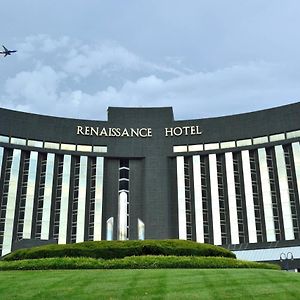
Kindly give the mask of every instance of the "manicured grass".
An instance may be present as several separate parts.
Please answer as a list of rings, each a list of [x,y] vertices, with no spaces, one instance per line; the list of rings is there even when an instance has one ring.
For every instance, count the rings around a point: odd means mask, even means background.
[[[188,269],[195,268],[201,269],[216,268],[249,268],[272,269],[279,269],[279,266],[272,264],[260,263],[248,261],[244,261],[226,257],[207,257],[185,256],[157,256],[151,255],[149,256],[132,256],[119,259],[114,259],[108,260],[85,257],[59,257],[55,258],[33,259],[9,261],[0,261],[0,270],[40,270],[63,269],[145,269],[176,268],[184,268]]]
[[[17,250],[3,257],[2,260],[14,260],[31,259],[55,257],[85,257],[109,259],[118,258],[122,258],[130,256],[157,255],[193,256],[215,256],[236,258],[235,254],[228,250],[214,245],[198,243],[193,241],[179,240],[130,240],[126,241],[88,241],[80,243],[66,244],[53,244]]]
[[[210,299],[214,300],[221,299],[299,299],[300,291],[300,274],[273,270],[243,269],[216,269],[212,270],[180,269],[160,269],[158,270],[64,270],[42,271],[10,271],[0,272],[0,291],[1,299],[129,299]]]

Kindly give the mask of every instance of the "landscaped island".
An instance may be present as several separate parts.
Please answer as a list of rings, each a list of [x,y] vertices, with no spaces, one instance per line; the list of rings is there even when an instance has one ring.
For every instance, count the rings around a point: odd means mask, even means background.
[[[148,240],[144,241],[110,241],[86,242],[74,244],[58,245],[49,245],[17,250],[3,257],[0,263],[0,270],[24,270],[67,269],[148,269],[171,268],[197,268],[201,269],[212,268],[248,268],[279,269],[278,265],[237,260],[235,256],[232,252],[221,247],[208,244],[202,244],[190,241],[174,240]]]

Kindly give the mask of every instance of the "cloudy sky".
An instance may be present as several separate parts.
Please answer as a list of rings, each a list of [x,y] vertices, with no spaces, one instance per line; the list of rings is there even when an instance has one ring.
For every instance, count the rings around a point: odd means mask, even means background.
[[[67,117],[93,119],[106,119],[106,110],[108,106],[142,107],[173,106],[176,119],[202,118],[251,111],[300,101],[300,0],[251,0],[246,1],[234,0],[146,0],[56,0],[48,1],[34,0],[8,1],[0,0],[0,43],[18,51],[15,55],[0,58],[0,106],[23,111]]]

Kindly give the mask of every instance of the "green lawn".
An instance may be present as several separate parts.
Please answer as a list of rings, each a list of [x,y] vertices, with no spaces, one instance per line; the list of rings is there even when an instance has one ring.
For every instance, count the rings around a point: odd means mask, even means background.
[[[155,270],[64,270],[42,271],[0,271],[0,299],[109,299],[226,299],[300,299],[300,274],[274,270],[242,269],[159,269]]]

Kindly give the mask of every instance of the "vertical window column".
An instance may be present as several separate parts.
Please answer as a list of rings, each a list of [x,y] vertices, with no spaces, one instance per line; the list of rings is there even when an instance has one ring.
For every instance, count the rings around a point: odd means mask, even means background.
[[[186,239],[188,240],[192,240],[192,211],[191,194],[190,169],[189,171],[190,165],[189,167],[189,162],[188,158],[185,158],[184,161],[184,170],[185,190],[185,198],[186,218],[186,234],[187,232]]]
[[[89,211],[88,230],[88,240],[93,242],[94,238],[95,216],[95,207],[96,187],[96,158],[93,157],[89,159],[91,159],[90,174],[90,189],[89,187],[90,195]]]
[[[288,185],[290,201],[293,226],[294,234],[295,235],[295,239],[300,238],[299,223],[299,205],[296,200],[297,198],[297,186],[295,186],[294,182],[295,172],[294,174],[294,169],[292,165],[292,159],[293,155],[291,145],[285,145],[284,147],[283,145],[285,159],[287,176]],[[296,179],[295,177],[295,181],[296,183]]]
[[[201,184],[202,201],[203,215],[203,223],[204,243],[208,243],[212,242],[212,231],[210,225],[212,223],[211,218],[211,209],[209,209],[209,187],[208,183],[209,179],[209,174],[208,167],[206,163],[206,161],[207,157],[201,156],[200,158],[200,162]]]
[[[265,148],[262,148],[258,149],[258,155],[260,172],[262,189],[263,204],[265,220],[267,242],[271,242],[276,241],[276,239],[274,221],[273,213],[272,198],[271,190],[270,186],[269,171],[267,163],[267,157]]]
[[[249,150],[245,150],[241,152],[242,156],[243,173],[244,177],[245,201],[246,199],[247,215],[248,226],[249,242],[252,243],[257,243],[256,226],[254,208],[253,194],[252,185],[251,174],[250,163]]]
[[[27,187],[28,183],[29,165],[30,159],[29,152],[24,152],[22,156],[23,156],[23,166],[20,181],[21,179],[21,184],[20,197],[18,214],[17,225],[17,239],[20,240],[23,238],[24,226],[25,213],[26,203]]]
[[[279,146],[275,146],[275,151],[277,167],[279,187],[280,193],[281,204],[283,221],[285,237],[285,240],[293,240],[294,238],[293,222],[292,221],[291,206],[289,194],[289,190],[288,183],[286,168],[284,151],[282,145],[277,145]]]
[[[256,154],[255,150],[249,152],[250,162],[251,179],[252,183],[253,199],[254,206],[255,220],[256,228],[257,240],[258,242],[262,242],[264,241],[263,228],[263,221],[262,212],[261,199],[259,194],[260,190],[258,177],[259,176],[258,171],[256,165]]]
[[[234,153],[233,156],[233,161],[234,177],[235,187],[236,199],[238,228],[239,234],[239,243],[245,243],[246,241],[246,223],[247,219],[245,211],[243,207],[242,188],[242,181],[241,176],[242,172],[241,168],[239,164],[239,157],[240,153]]]
[[[273,160],[272,149],[267,147],[266,151],[266,155],[268,171],[269,175],[270,185],[272,204],[275,233],[276,240],[280,240],[283,239],[283,230],[281,227],[280,217],[279,212],[279,202],[276,184],[275,179],[275,173]]]
[[[21,155],[21,150],[17,149],[13,149],[13,154],[11,166],[9,184],[7,198],[6,215],[4,229],[3,241],[2,250],[2,256],[10,252],[11,251],[13,232],[16,201],[18,183],[19,171]]]
[[[72,178],[74,184],[73,185],[73,195],[71,211],[72,211],[71,220],[71,243],[75,243],[76,241],[77,229],[78,209],[79,190],[79,186],[80,166],[80,162],[79,157],[74,157],[75,162],[74,165],[74,172]]]
[[[213,230],[214,244],[217,245],[221,245],[222,243],[221,228],[220,217],[219,196],[218,184],[217,169],[217,161],[216,154],[210,154],[209,157],[209,169],[211,188],[211,198],[212,212]]]
[[[230,243],[228,237],[227,230],[229,231],[227,228],[227,220],[228,216],[226,210],[227,206],[225,200],[224,181],[223,174],[223,170],[222,159],[221,155],[217,155],[217,162],[216,160],[217,166],[217,174],[218,188],[219,200],[220,218],[221,234],[222,244],[228,244]]]
[[[54,215],[53,234],[53,239],[58,240],[59,234],[59,224],[61,209],[62,190],[63,172],[63,167],[64,165],[63,156],[58,156],[57,159],[57,166],[56,187],[54,205]]]
[[[44,154],[39,154],[41,155],[40,164],[40,169],[38,183],[37,205],[36,221],[35,238],[37,239],[41,239],[41,232],[42,224],[43,210],[44,202],[45,184],[46,170],[47,160],[47,156]]]

